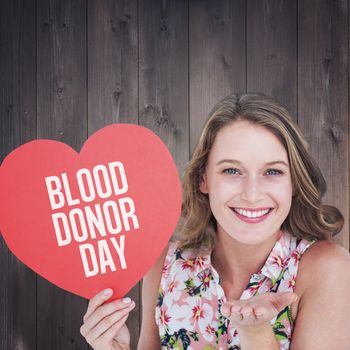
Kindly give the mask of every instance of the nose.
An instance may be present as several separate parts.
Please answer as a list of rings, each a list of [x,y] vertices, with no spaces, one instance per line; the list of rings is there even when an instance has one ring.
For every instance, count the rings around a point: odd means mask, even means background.
[[[247,176],[242,183],[241,199],[247,202],[251,203],[255,203],[262,199],[263,199],[263,192],[262,185],[259,180],[255,177],[251,176]]]

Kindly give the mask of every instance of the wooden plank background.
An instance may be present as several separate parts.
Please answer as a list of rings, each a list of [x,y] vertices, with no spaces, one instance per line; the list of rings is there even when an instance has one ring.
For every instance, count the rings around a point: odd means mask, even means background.
[[[36,138],[49,138],[66,142],[78,151],[89,135],[106,125],[119,122],[139,124],[149,128],[159,135],[169,148],[181,174],[197,141],[203,123],[213,105],[227,94],[241,91],[262,92],[272,96],[288,108],[304,131],[328,183],[325,202],[340,207],[346,219],[344,230],[335,240],[349,250],[349,22],[350,0],[134,0],[1,0],[0,6],[0,160],[20,144]],[[18,261],[8,250],[0,237],[0,350],[69,350],[88,350],[88,346],[80,335],[79,330],[87,304],[86,300],[61,290],[38,276]],[[140,282],[129,294],[138,304],[128,320],[132,341],[132,349],[136,349],[141,317]]]

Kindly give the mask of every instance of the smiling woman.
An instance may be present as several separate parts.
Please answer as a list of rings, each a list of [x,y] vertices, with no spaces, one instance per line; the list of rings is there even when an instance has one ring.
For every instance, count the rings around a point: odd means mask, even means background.
[[[318,330],[305,335],[306,323],[296,328],[296,319],[315,316],[320,300],[314,287],[315,279],[309,272],[321,271],[312,261],[319,261],[322,241],[331,242],[332,237],[342,229],[344,218],[338,209],[323,204],[321,199],[326,190],[326,184],[319,168],[309,152],[307,143],[300,130],[287,111],[274,100],[261,94],[235,94],[227,97],[218,103],[211,112],[184,176],[183,225],[176,243],[170,245],[165,261],[158,298],[157,313],[157,324],[160,330],[161,343],[164,348],[176,348],[176,344],[188,342],[193,349],[211,348],[234,349],[291,349],[292,337],[305,339],[301,346],[292,349],[327,348],[327,341],[321,338]],[[327,252],[334,252],[333,260],[350,268],[349,254],[332,242]],[[196,322],[190,311],[186,311],[187,305],[200,305],[202,311],[200,321]],[[190,326],[174,327],[172,320],[181,317],[181,321],[190,320]],[[317,306],[306,315],[299,312],[299,304],[305,309],[305,304]],[[329,301],[329,308],[338,307],[345,317],[344,309],[350,306]],[[331,280],[323,276],[318,283],[327,289]],[[346,348],[350,343],[349,337],[344,337],[339,349]],[[350,287],[350,273],[341,282]],[[186,266],[185,261],[193,261],[192,272]],[[342,325],[341,334],[349,334],[349,329]],[[301,260],[304,253],[313,258]],[[300,265],[303,276],[296,276]],[[345,293],[339,290],[333,293],[340,295]],[[210,283],[204,283],[204,275]],[[299,330],[293,335],[294,328]]]
[[[270,243],[267,239],[273,234],[272,240],[276,242],[276,234],[289,213],[292,199],[292,182],[289,170],[288,156],[286,151],[276,136],[262,126],[258,126],[247,121],[240,120],[226,126],[219,131],[210,152],[200,188],[201,192],[208,195],[211,211],[217,222],[216,238],[220,240],[220,235],[227,234],[241,243],[249,244]],[[280,175],[270,175],[269,164],[279,163],[279,158],[285,165],[278,164],[279,169],[274,169]],[[238,167],[231,170],[238,170],[235,174],[227,173],[227,167],[230,163]],[[261,223],[258,225],[248,225],[246,224]],[[228,160],[230,156],[237,160]]]
[[[343,228],[344,218],[337,208],[322,203],[322,197],[326,190],[326,184],[319,168],[309,151],[307,142],[286,109],[269,97],[261,94],[234,94],[223,99],[210,113],[197,146],[185,171],[183,182],[182,226],[176,240],[170,243],[149,273],[145,276],[143,284],[143,319],[138,349],[222,349],[263,350],[348,349],[350,345],[350,326],[347,320],[350,308],[345,292],[350,289],[350,257],[347,251],[334,243],[332,239]],[[81,331],[95,349],[128,349],[130,336],[125,321],[134,304],[104,303],[110,296],[101,293],[91,300]]]

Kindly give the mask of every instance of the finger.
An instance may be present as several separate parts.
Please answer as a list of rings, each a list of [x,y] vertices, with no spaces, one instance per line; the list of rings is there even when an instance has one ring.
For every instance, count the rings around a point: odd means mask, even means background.
[[[239,300],[236,301],[226,302],[221,306],[221,314],[225,317],[229,318],[230,317],[232,312],[232,308],[239,310],[243,307],[244,304]]]
[[[96,308],[100,306],[112,296],[113,292],[113,290],[109,288],[102,291],[96,295],[92,298],[91,298],[89,302],[87,311],[83,318],[84,322],[88,319],[91,314],[96,310]]]
[[[240,311],[242,315],[242,322],[244,322],[244,324],[254,324],[256,321],[256,319],[253,307],[251,305],[247,305],[243,307],[242,307],[241,311]]]
[[[224,303],[221,307],[221,314],[225,317],[229,318],[231,314],[231,305],[228,303]]]
[[[243,320],[243,316],[241,312],[241,311],[243,307],[241,304],[233,304],[231,307],[230,321],[231,320],[237,322],[241,322]]]
[[[106,317],[121,310],[129,308],[134,302],[129,298],[122,298],[124,299],[120,299],[109,302],[103,305],[98,307],[86,320],[84,325],[87,333],[88,332],[98,324]]]
[[[253,311],[257,320],[258,320],[265,318],[267,315],[267,311],[265,307],[259,305],[254,307]]]
[[[297,299],[297,294],[296,294],[292,292],[285,292],[281,293],[272,293],[275,294],[272,299],[271,302],[275,308],[278,312],[285,308],[288,305],[296,301]]]
[[[268,313],[264,306],[260,306],[258,307],[250,304],[241,306],[232,307],[232,310],[230,319],[234,325],[239,326],[253,326],[263,322],[269,321],[271,317],[268,316]]]
[[[114,338],[114,337],[119,331],[125,323],[129,315],[129,313],[128,312],[125,316],[118,321],[113,324],[106,332],[102,334],[100,338],[101,340],[101,342],[105,343]]]
[[[120,324],[120,327],[125,323],[121,321],[125,318],[126,319],[130,312],[135,306],[135,302],[133,302],[126,308],[118,311],[101,320],[91,331],[89,336],[93,339],[97,339],[98,338],[114,325],[117,324],[115,323]],[[108,339],[111,340],[112,338]]]
[[[243,319],[243,315],[239,312],[231,312],[230,319],[231,323],[232,321],[234,325],[240,324],[241,323]]]

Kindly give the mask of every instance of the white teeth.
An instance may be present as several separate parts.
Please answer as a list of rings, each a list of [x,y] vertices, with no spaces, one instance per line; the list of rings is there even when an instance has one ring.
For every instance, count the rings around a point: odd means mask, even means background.
[[[259,211],[254,211],[244,210],[236,208],[233,209],[241,215],[251,218],[255,218],[260,217],[266,214],[267,214],[270,209],[263,210]]]

